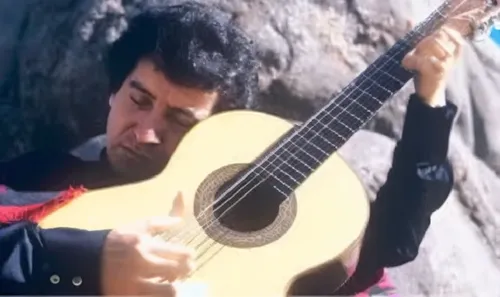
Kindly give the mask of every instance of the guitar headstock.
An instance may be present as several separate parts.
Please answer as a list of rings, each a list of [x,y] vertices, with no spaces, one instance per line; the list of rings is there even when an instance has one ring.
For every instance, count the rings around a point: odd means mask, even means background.
[[[444,6],[444,11],[439,11],[439,13],[444,13],[446,16],[446,20],[443,25],[450,27],[461,33],[463,37],[470,37],[476,40],[482,37],[488,36],[492,27],[499,21],[500,15],[500,0],[447,0]]]

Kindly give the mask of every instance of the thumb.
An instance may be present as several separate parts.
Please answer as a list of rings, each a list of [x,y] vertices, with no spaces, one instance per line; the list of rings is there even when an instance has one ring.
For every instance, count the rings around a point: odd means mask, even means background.
[[[179,217],[163,216],[165,217],[155,217],[148,220],[146,225],[146,229],[147,233],[154,235],[159,234],[157,233],[162,233],[172,228],[177,225],[181,222],[181,218]]]
[[[415,25],[415,21],[411,19],[408,19],[406,23],[406,31],[408,32],[412,30],[413,29]]]
[[[172,207],[168,216],[155,217],[148,220],[147,225],[147,232],[150,234],[155,234],[164,232],[172,228],[180,223],[185,210],[184,201],[183,197],[181,192],[178,192],[172,203]]]
[[[414,70],[417,68],[418,64],[418,56],[416,55],[414,50],[413,50],[407,54],[403,59],[402,62],[402,66],[408,70]]]
[[[170,213],[170,216],[175,217],[181,217],[184,215],[185,207],[184,199],[182,193],[183,192],[178,192],[176,196],[173,201],[172,206]]]

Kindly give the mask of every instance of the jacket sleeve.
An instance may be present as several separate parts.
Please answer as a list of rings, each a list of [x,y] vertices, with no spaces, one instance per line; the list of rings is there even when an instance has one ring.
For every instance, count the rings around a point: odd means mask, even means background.
[[[383,275],[384,268],[398,266],[413,261],[418,255],[419,247],[430,224],[431,215],[444,204],[451,191],[454,178],[452,168],[447,158],[449,139],[454,118],[457,111],[456,106],[449,102],[444,106],[433,108],[423,103],[414,93],[409,99],[401,141],[397,143],[393,156],[393,162],[385,183],[380,189],[375,200],[371,206],[370,218],[365,233],[356,270],[347,283],[340,288],[338,294],[352,294],[363,291],[378,282]]]
[[[447,158],[451,128],[458,108],[449,101],[445,106],[433,108],[425,104],[414,93],[409,100],[402,137],[395,148],[392,165],[386,181],[379,191],[376,199],[372,206],[371,217],[367,231],[366,248],[366,254],[371,249],[377,253],[378,268],[399,266],[412,261],[417,257],[420,245],[429,226],[432,214],[444,204],[451,191],[454,179],[452,168]]]
[[[103,244],[109,230],[97,231],[88,231],[68,228],[42,229],[34,223],[26,221],[0,225],[0,295],[100,295],[100,258]]]

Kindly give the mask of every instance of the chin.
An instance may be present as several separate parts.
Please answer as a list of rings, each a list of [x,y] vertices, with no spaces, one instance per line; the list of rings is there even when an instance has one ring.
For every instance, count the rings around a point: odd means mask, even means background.
[[[120,166],[114,166],[119,174],[132,179],[145,179],[153,177],[157,175],[162,172],[165,166],[159,166],[160,162],[147,162],[136,160],[127,160],[126,162],[122,162]]]

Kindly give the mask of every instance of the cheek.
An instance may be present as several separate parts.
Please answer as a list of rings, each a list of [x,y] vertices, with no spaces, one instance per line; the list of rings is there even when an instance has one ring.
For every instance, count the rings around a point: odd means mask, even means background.
[[[113,103],[112,103],[110,111],[108,116],[107,129],[108,137],[116,137],[123,133],[132,126],[133,126],[134,118],[130,113],[130,112],[125,105],[123,101],[117,100],[120,98],[115,98]]]

